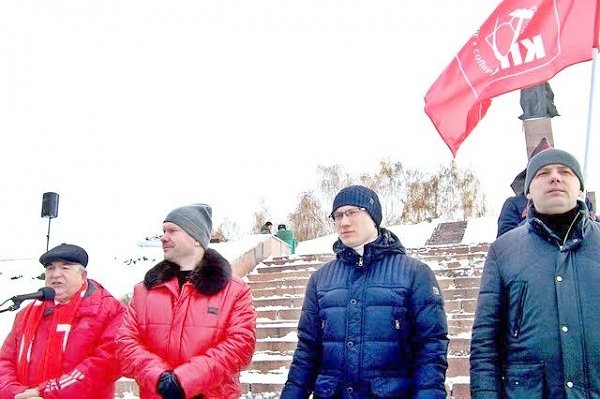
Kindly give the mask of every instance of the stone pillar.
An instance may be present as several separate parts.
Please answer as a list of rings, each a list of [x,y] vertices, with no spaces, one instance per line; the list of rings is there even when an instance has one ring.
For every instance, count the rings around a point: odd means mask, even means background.
[[[526,150],[527,158],[529,159],[533,151],[543,138],[545,137],[550,146],[554,147],[553,135],[551,123],[551,118],[538,118],[534,119],[523,120],[523,126],[526,142]]]

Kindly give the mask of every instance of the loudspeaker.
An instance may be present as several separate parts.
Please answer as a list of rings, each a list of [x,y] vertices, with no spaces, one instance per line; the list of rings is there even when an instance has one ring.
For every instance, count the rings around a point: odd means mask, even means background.
[[[47,192],[43,194],[41,217],[56,218],[58,213],[59,194],[52,192]]]

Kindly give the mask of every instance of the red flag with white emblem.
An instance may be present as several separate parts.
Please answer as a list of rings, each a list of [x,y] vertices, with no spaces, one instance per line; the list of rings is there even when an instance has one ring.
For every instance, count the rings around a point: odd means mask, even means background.
[[[535,85],[548,80],[567,66],[592,59],[592,48],[597,45],[595,26],[599,0],[505,0],[499,5],[437,79],[425,95],[425,111],[454,155],[462,143],[485,114],[491,103],[491,98],[501,94]]]

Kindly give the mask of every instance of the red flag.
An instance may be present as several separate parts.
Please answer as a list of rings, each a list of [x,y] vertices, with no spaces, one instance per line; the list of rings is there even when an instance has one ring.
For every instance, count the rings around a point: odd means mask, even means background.
[[[462,143],[485,114],[491,103],[491,98],[507,92],[535,85],[548,80],[564,68],[575,63],[590,60],[596,40],[594,34],[598,0],[503,0],[433,84],[425,96],[425,111],[454,155]]]
[[[600,50],[600,15],[597,14],[600,12],[600,9],[597,4],[596,14],[595,27],[594,43],[594,47]]]

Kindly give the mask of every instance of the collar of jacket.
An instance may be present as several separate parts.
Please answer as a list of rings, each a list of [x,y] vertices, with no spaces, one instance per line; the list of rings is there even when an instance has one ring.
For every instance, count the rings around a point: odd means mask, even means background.
[[[220,291],[224,288],[231,277],[232,273],[232,269],[230,263],[220,254],[211,248],[207,249],[203,258],[191,273],[189,280],[197,291],[205,295],[213,295]],[[169,281],[174,278],[179,270],[179,266],[172,262],[163,260],[146,272],[143,282],[146,288],[150,289],[162,283]]]
[[[400,240],[394,233],[384,228],[379,228],[379,235],[376,240],[364,246],[363,261],[363,267],[371,264],[376,261],[384,255],[394,253],[405,254],[405,249]],[[338,258],[348,263],[357,264],[360,257],[358,253],[351,248],[343,244],[339,238],[334,244],[333,247],[334,252]]]
[[[535,217],[533,207],[529,207],[528,212],[529,231],[533,232],[545,239],[553,241],[560,247],[567,249],[573,248],[580,245],[585,236],[585,233],[589,225],[590,220],[587,208],[583,201],[578,200],[577,203],[579,210],[575,217],[573,224],[564,242],[547,226],[542,222],[539,218]]]
[[[94,280],[88,279],[87,280],[87,287],[83,297],[88,297],[92,295],[97,289],[96,284],[97,284]]]

